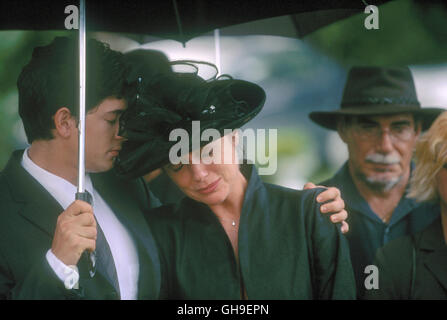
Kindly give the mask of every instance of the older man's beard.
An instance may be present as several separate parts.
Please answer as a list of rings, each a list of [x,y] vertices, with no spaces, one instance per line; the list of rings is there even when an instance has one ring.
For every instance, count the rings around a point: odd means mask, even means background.
[[[396,177],[390,178],[381,177],[367,176],[358,170],[355,175],[362,181],[370,188],[375,191],[382,192],[386,192],[390,190],[398,184],[403,178],[404,174]],[[391,154],[385,155],[377,153],[368,155],[365,159],[367,163],[368,162],[378,164],[382,164],[386,165],[397,164],[400,162],[400,156],[395,154]]]

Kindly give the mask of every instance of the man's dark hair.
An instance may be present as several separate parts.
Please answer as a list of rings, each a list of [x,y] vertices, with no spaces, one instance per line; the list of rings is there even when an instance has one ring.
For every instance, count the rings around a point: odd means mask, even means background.
[[[54,127],[53,115],[62,107],[67,107],[74,116],[78,117],[79,95],[79,50],[77,38],[57,37],[48,45],[34,48],[30,62],[23,68],[17,82],[19,97],[19,112],[29,144],[38,139],[49,140],[53,138],[51,131]],[[122,54],[110,49],[108,45],[93,39],[88,39],[86,49],[86,113],[108,97],[122,97],[127,73]]]

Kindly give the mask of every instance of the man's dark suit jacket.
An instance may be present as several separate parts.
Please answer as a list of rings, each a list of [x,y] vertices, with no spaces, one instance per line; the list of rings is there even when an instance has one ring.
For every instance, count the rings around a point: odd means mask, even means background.
[[[13,153],[6,167],[0,174],[0,299],[119,299],[119,294],[100,272],[90,279],[85,259],[81,259],[78,265],[80,275],[79,289],[66,290],[62,282],[48,264],[45,255],[51,246],[58,215],[64,210],[59,204],[21,165],[23,150],[18,150]],[[125,181],[118,179],[111,171],[106,173],[91,174],[93,185],[131,234],[137,246],[140,266],[138,293],[138,299],[158,299],[160,288],[160,265],[155,243],[149,228],[141,212],[159,205],[158,200],[151,195],[142,180]]]

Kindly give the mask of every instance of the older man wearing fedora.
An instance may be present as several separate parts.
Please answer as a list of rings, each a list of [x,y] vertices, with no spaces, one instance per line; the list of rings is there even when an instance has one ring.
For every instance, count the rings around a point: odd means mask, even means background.
[[[418,203],[406,197],[406,193],[412,168],[412,156],[416,141],[421,131],[426,129],[443,109],[433,108],[422,108],[418,101],[411,72],[408,67],[353,67],[348,74],[340,109],[328,112],[312,112],[309,116],[311,120],[323,127],[332,130],[337,130],[339,135],[348,147],[349,158],[340,170],[330,179],[320,184],[328,186],[334,186],[340,189],[349,213],[348,222],[351,230],[347,235],[350,246],[351,258],[356,278],[358,296],[362,296],[365,290],[365,281],[369,275],[365,268],[373,262],[376,251],[390,240],[420,231],[429,225],[439,214],[439,210],[430,203]]]

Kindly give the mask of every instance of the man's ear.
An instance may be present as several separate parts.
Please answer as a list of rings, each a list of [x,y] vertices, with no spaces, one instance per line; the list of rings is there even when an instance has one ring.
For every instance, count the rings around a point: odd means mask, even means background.
[[[63,108],[58,109],[56,113],[54,114],[53,118],[55,129],[55,135],[59,136],[65,139],[70,138],[77,128],[76,120],[69,109],[65,107],[61,107]]]
[[[417,138],[420,134],[422,130],[422,122],[423,121],[419,120],[417,122],[416,120],[415,129],[416,136]]]

